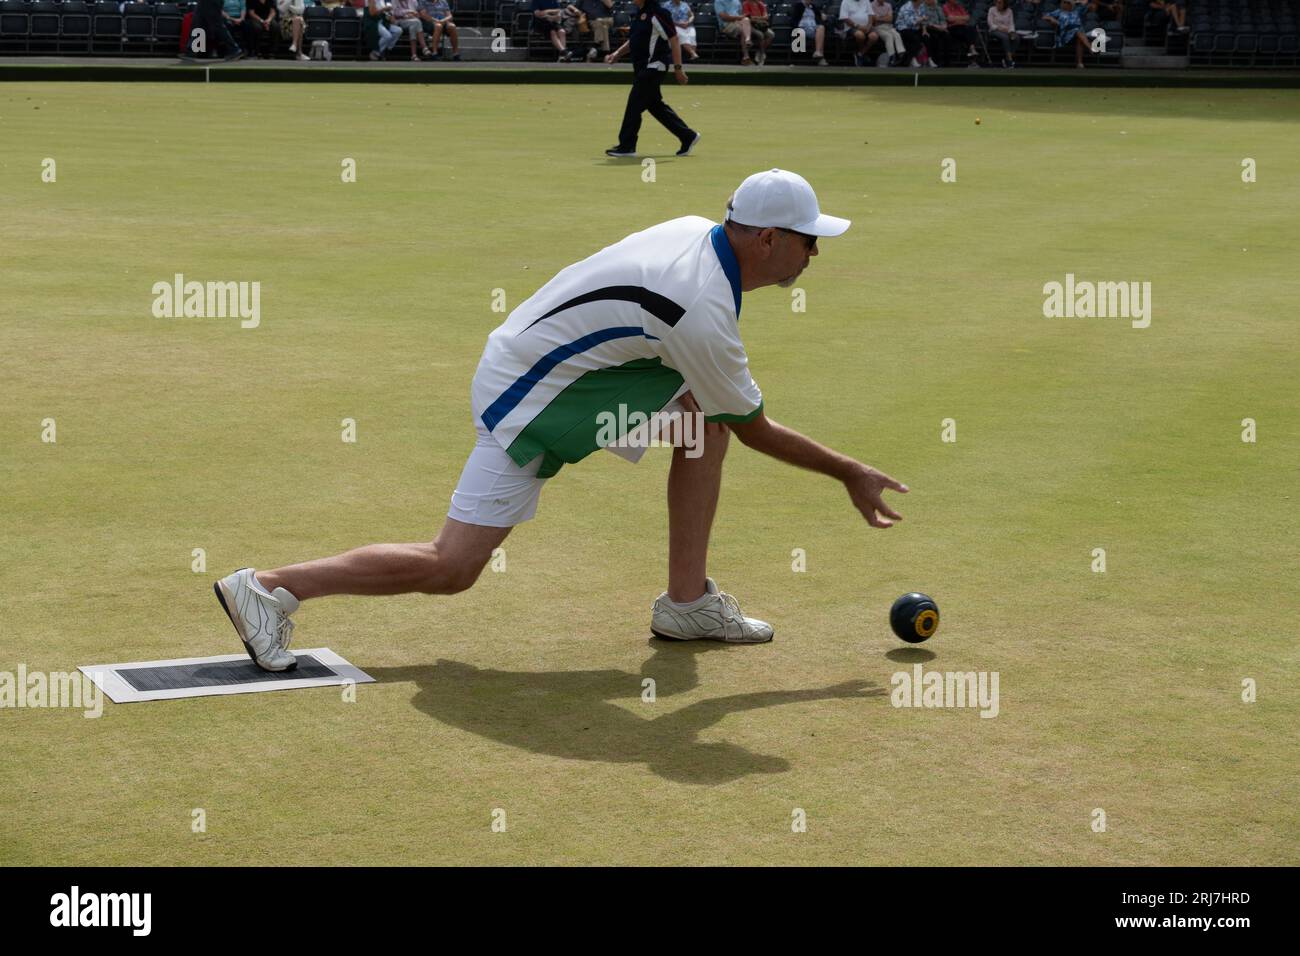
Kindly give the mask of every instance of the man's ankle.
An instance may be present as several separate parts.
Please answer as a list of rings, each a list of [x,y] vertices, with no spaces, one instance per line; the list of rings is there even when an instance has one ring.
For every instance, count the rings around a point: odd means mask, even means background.
[[[700,586],[694,596],[685,596],[691,594],[693,589],[683,588],[675,592],[670,586],[668,593],[668,599],[671,603],[680,607],[695,604],[706,595],[707,590],[704,586]]]

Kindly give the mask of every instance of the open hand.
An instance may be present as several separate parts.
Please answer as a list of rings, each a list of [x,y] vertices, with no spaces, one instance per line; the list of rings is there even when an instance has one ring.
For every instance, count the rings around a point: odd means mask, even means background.
[[[864,465],[854,476],[845,483],[851,500],[872,527],[883,528],[890,528],[896,520],[902,520],[902,516],[890,508],[883,500],[882,493],[887,489],[906,494],[910,489],[905,485],[869,466]]]

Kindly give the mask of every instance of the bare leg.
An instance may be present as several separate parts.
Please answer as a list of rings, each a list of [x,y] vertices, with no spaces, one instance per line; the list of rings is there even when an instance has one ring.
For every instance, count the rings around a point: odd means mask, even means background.
[[[257,581],[269,591],[282,586],[301,601],[334,594],[373,595],[390,595],[414,592],[433,594],[450,594],[468,589],[512,529],[472,525],[449,518],[433,543],[379,544],[358,548],[340,555],[256,573]]]
[[[679,603],[691,602],[704,594],[709,536],[719,497],[723,462],[730,434],[729,427],[719,424],[706,424],[704,433],[701,456],[689,459],[684,448],[675,448],[668,481],[669,535],[669,599]]]

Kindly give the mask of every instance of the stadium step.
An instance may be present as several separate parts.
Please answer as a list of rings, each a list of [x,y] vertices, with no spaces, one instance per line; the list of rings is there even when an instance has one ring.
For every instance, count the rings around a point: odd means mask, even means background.
[[[1124,47],[1121,53],[1121,66],[1126,68],[1147,69],[1184,69],[1189,66],[1190,58],[1185,55],[1173,55],[1167,54],[1164,47],[1136,45]]]

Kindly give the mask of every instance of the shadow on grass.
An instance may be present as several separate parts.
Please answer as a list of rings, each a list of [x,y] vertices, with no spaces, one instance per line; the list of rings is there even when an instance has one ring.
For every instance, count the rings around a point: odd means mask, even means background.
[[[507,745],[554,757],[619,764],[641,763],[658,776],[676,782],[707,785],[729,782],[751,774],[783,773],[792,765],[783,757],[755,753],[730,742],[701,743],[697,736],[729,715],[793,702],[885,696],[887,692],[865,681],[852,681],[821,688],[761,691],[700,700],[664,713],[666,698],[698,688],[697,659],[702,653],[753,653],[762,651],[702,642],[681,644],[651,640],[652,654],[638,673],[619,670],[567,671],[502,671],[446,660],[431,664],[389,668],[362,668],[381,683],[412,682],[417,685],[413,706],[434,719]],[[649,677],[655,680],[656,703],[642,703],[642,679]]]
[[[893,648],[885,654],[886,658],[893,662],[911,664],[928,662],[935,659],[937,655],[931,650],[915,647]]]
[[[643,160],[647,158],[654,159],[657,164],[664,164],[676,161],[673,153],[664,154],[640,153],[633,157],[605,157],[603,160],[599,159],[593,160],[592,165],[602,167],[636,166],[640,166]]]

